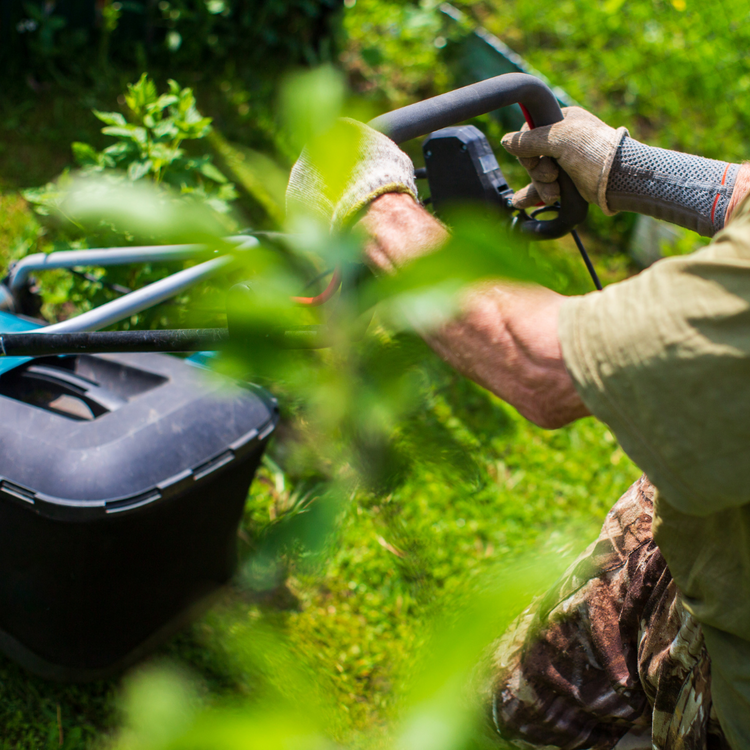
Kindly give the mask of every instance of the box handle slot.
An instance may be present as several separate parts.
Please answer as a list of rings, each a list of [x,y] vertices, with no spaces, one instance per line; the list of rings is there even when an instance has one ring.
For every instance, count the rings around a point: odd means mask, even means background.
[[[42,382],[53,386],[64,394],[78,399],[88,406],[94,417],[116,410],[126,404],[127,400],[120,396],[92,381],[68,370],[49,366],[32,364],[23,369],[20,373],[21,377],[27,380],[35,382]]]

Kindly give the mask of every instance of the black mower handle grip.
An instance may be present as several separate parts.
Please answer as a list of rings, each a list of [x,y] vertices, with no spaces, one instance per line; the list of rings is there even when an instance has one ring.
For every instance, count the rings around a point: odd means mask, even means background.
[[[533,76],[521,73],[509,73],[489,79],[410,105],[375,118],[368,125],[387,135],[398,144],[409,140],[515,103],[523,104],[536,126],[548,125],[563,120],[562,112],[555,96],[547,85]],[[560,186],[560,209],[556,218],[548,221],[540,221],[521,214],[516,225],[533,239],[552,239],[564,236],[584,220],[587,214],[588,204],[581,196],[570,177],[560,169],[558,181]]]

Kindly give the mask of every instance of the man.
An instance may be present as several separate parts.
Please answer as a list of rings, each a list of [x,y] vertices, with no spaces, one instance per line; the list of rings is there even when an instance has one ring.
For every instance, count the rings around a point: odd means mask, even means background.
[[[557,428],[591,413],[608,424],[626,451],[646,473],[609,512],[601,535],[548,595],[520,618],[498,648],[495,683],[488,704],[497,732],[524,747],[702,749],[750,746],[750,274],[750,168],[647,147],[579,108],[568,108],[562,123],[507,135],[502,144],[528,168],[533,183],[514,197],[518,208],[557,198],[557,164],[571,176],[583,197],[609,214],[623,209],[651,214],[716,237],[710,246],[692,255],[662,260],[638,276],[589,295],[567,298],[543,288],[500,281],[467,290],[457,319],[424,337],[439,355],[459,371],[493,392],[541,427]],[[288,190],[289,203],[302,202],[346,225],[367,209],[361,222],[370,237],[364,256],[376,272],[390,273],[445,241],[447,231],[417,203],[411,161],[388,138],[350,121],[361,137],[361,158],[344,192],[329,204],[322,197],[321,179],[304,155],[293,169]]]

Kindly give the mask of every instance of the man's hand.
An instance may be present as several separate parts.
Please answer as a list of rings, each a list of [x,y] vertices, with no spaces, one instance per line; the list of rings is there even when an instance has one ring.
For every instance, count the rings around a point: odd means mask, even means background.
[[[608,216],[622,210],[644,214],[685,227],[706,236],[714,236],[728,221],[733,211],[750,189],[750,165],[743,166],[648,146],[629,138],[625,127],[615,130],[582,108],[570,107],[563,110],[564,120],[552,125],[506,134],[501,143],[529,172],[533,182],[513,195],[513,205],[521,210],[542,202],[548,204],[559,199],[558,165],[571,177],[584,199],[599,206]]]
[[[462,312],[456,320],[437,331],[424,332],[423,337],[440,356],[457,370],[517,408],[520,413],[538,425],[547,428],[558,428],[589,413],[578,394],[564,364],[557,332],[558,313],[565,297],[542,287],[498,281],[467,289],[463,299]],[[447,240],[447,232],[439,222],[407,195],[388,194],[375,199],[361,223],[372,238],[364,249],[368,263],[380,272],[390,273],[419,256],[434,250]]]
[[[286,193],[287,213],[298,211],[318,216],[335,228],[341,228],[349,224],[365,206],[384,193],[406,193],[416,200],[417,194],[413,164],[409,158],[391,139],[360,122],[345,118],[337,121],[332,131],[325,136],[323,146],[316,144],[306,148],[292,169]]]
[[[529,130],[526,125],[521,131],[507,134],[502,138],[502,144],[508,152],[517,157],[530,174],[533,183],[514,194],[513,205],[519,209],[531,207],[541,202],[549,204],[559,199],[558,168],[551,158],[556,159],[560,167],[570,176],[584,199],[599,206],[608,215],[613,214],[606,202],[606,192],[610,169],[619,144],[628,133],[624,127],[615,130],[585,110],[579,107],[563,108],[564,119],[558,123]]]

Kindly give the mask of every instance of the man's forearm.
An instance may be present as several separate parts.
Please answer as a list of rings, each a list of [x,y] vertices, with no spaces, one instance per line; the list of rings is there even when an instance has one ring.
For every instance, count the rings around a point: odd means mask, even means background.
[[[459,371],[517,408],[519,412],[540,426],[554,429],[589,414],[577,393],[564,364],[557,334],[558,312],[565,298],[543,287],[497,281],[476,286],[465,291],[461,306],[462,312],[456,320],[436,330],[423,333],[424,338],[441,357]],[[408,196],[388,193],[374,201],[362,222],[371,237],[365,251],[367,260],[377,271],[391,273],[415,258],[436,249],[449,238],[442,225]]]

